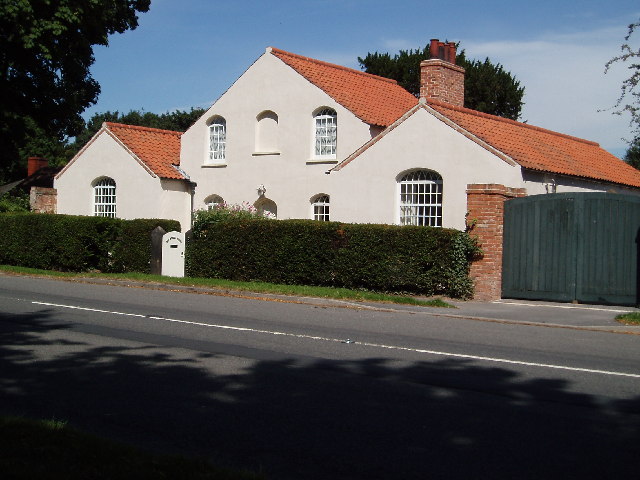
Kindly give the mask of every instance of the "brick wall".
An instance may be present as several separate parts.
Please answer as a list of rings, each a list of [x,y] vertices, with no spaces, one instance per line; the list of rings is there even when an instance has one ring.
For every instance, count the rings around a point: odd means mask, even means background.
[[[464,68],[440,59],[422,60],[421,65],[420,98],[433,99],[448,103],[455,106],[464,107]]]
[[[501,298],[502,258],[504,217],[504,202],[511,198],[526,196],[526,188],[512,188],[497,184],[468,184],[467,189],[467,200],[468,222],[476,223],[470,234],[477,236],[484,253],[483,258],[473,263],[470,274],[475,283],[475,293],[474,298],[478,300],[495,300]]]
[[[57,190],[53,188],[37,187],[31,187],[30,192],[30,207],[32,212],[39,213],[50,213],[55,214],[57,211]]]

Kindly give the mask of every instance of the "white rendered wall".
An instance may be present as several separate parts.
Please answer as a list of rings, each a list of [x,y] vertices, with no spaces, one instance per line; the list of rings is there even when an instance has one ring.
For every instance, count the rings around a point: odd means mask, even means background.
[[[194,202],[195,209],[204,208],[204,199],[216,193],[228,203],[255,202],[258,198],[257,188],[262,184],[266,187],[266,197],[277,204],[279,218],[311,218],[310,198],[321,193],[327,193],[333,179],[324,173],[371,138],[370,126],[359,119],[270,53],[266,53],[257,60],[204,115],[182,137],[181,166],[197,184]],[[337,112],[337,150],[336,161],[315,163],[313,156],[314,139],[313,114],[321,107],[331,107]],[[206,122],[215,115],[224,116],[227,128],[226,161],[224,166],[206,166],[208,147],[208,128]],[[273,111],[278,117],[278,153],[258,154],[255,146],[257,118],[263,111]]]
[[[153,175],[140,164],[117,142],[108,133],[103,132],[56,178],[54,186],[57,190],[57,212],[61,214],[86,215],[93,216],[93,182],[102,177],[110,177],[116,182],[116,213],[118,218],[128,219],[143,218],[155,218],[174,219],[180,221],[183,231],[190,228],[190,196],[186,182],[175,180],[162,180]]]
[[[521,168],[507,163],[450,127],[426,111],[420,109],[396,128],[388,133],[358,157],[338,171],[330,174],[336,180],[330,193],[332,219],[348,222],[397,224],[399,220],[399,193],[397,179],[404,172],[415,169],[428,169],[439,173],[443,180],[443,227],[464,229],[467,203],[466,193],[467,185],[473,183],[497,183],[512,187],[522,187]]]

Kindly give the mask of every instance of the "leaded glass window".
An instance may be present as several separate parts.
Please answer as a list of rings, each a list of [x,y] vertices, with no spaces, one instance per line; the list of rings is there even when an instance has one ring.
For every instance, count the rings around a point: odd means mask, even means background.
[[[443,184],[441,176],[435,172],[427,170],[416,170],[406,174],[399,180],[400,188],[400,225],[407,225],[430,226],[442,227],[442,190]]]
[[[209,126],[209,154],[208,158],[210,163],[220,163],[225,161],[226,137],[226,122],[224,118],[220,117],[215,117]]]
[[[337,140],[337,115],[335,110],[326,108],[320,111],[314,116],[315,128],[315,157],[328,157],[335,158],[336,154]]]
[[[116,184],[114,180],[110,178],[102,178],[96,183],[95,183],[93,188],[94,194],[94,216],[110,217],[115,218],[116,216]]]
[[[313,219],[320,221],[329,221],[330,219],[329,213],[330,203],[330,199],[328,195],[320,195],[314,199],[312,204],[313,210]]]

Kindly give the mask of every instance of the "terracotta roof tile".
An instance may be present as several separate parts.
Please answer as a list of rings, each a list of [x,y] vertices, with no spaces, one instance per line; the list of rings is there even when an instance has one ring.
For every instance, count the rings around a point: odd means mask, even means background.
[[[363,121],[371,125],[382,126],[388,126],[416,104],[419,100],[400,86],[393,80],[369,74],[356,70],[328,63],[294,54],[274,48],[270,48],[271,53],[296,71],[310,82],[324,91],[338,103],[349,110]]]
[[[596,143],[522,123],[435,101],[429,100],[427,105],[446,117],[462,128],[510,157],[524,168],[553,173],[568,175],[609,182],[640,188],[640,172],[603,149]]]
[[[162,178],[173,179],[187,179],[177,168],[180,164],[180,144],[181,132],[145,127],[128,125],[110,122],[105,122],[106,128],[114,135],[142,161],[153,173]]]

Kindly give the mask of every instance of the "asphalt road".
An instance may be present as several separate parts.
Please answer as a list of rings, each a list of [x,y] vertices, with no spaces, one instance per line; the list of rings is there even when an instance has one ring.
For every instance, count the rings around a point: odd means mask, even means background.
[[[636,477],[640,460],[640,334],[638,327],[619,327],[613,320],[615,307],[565,308],[560,305],[513,302],[493,304],[463,303],[457,310],[361,304],[281,297],[250,298],[245,294],[210,295],[147,288],[101,285],[0,275],[0,412],[67,420],[74,426],[156,450],[204,456],[218,463],[260,469],[271,479],[582,478]]]

